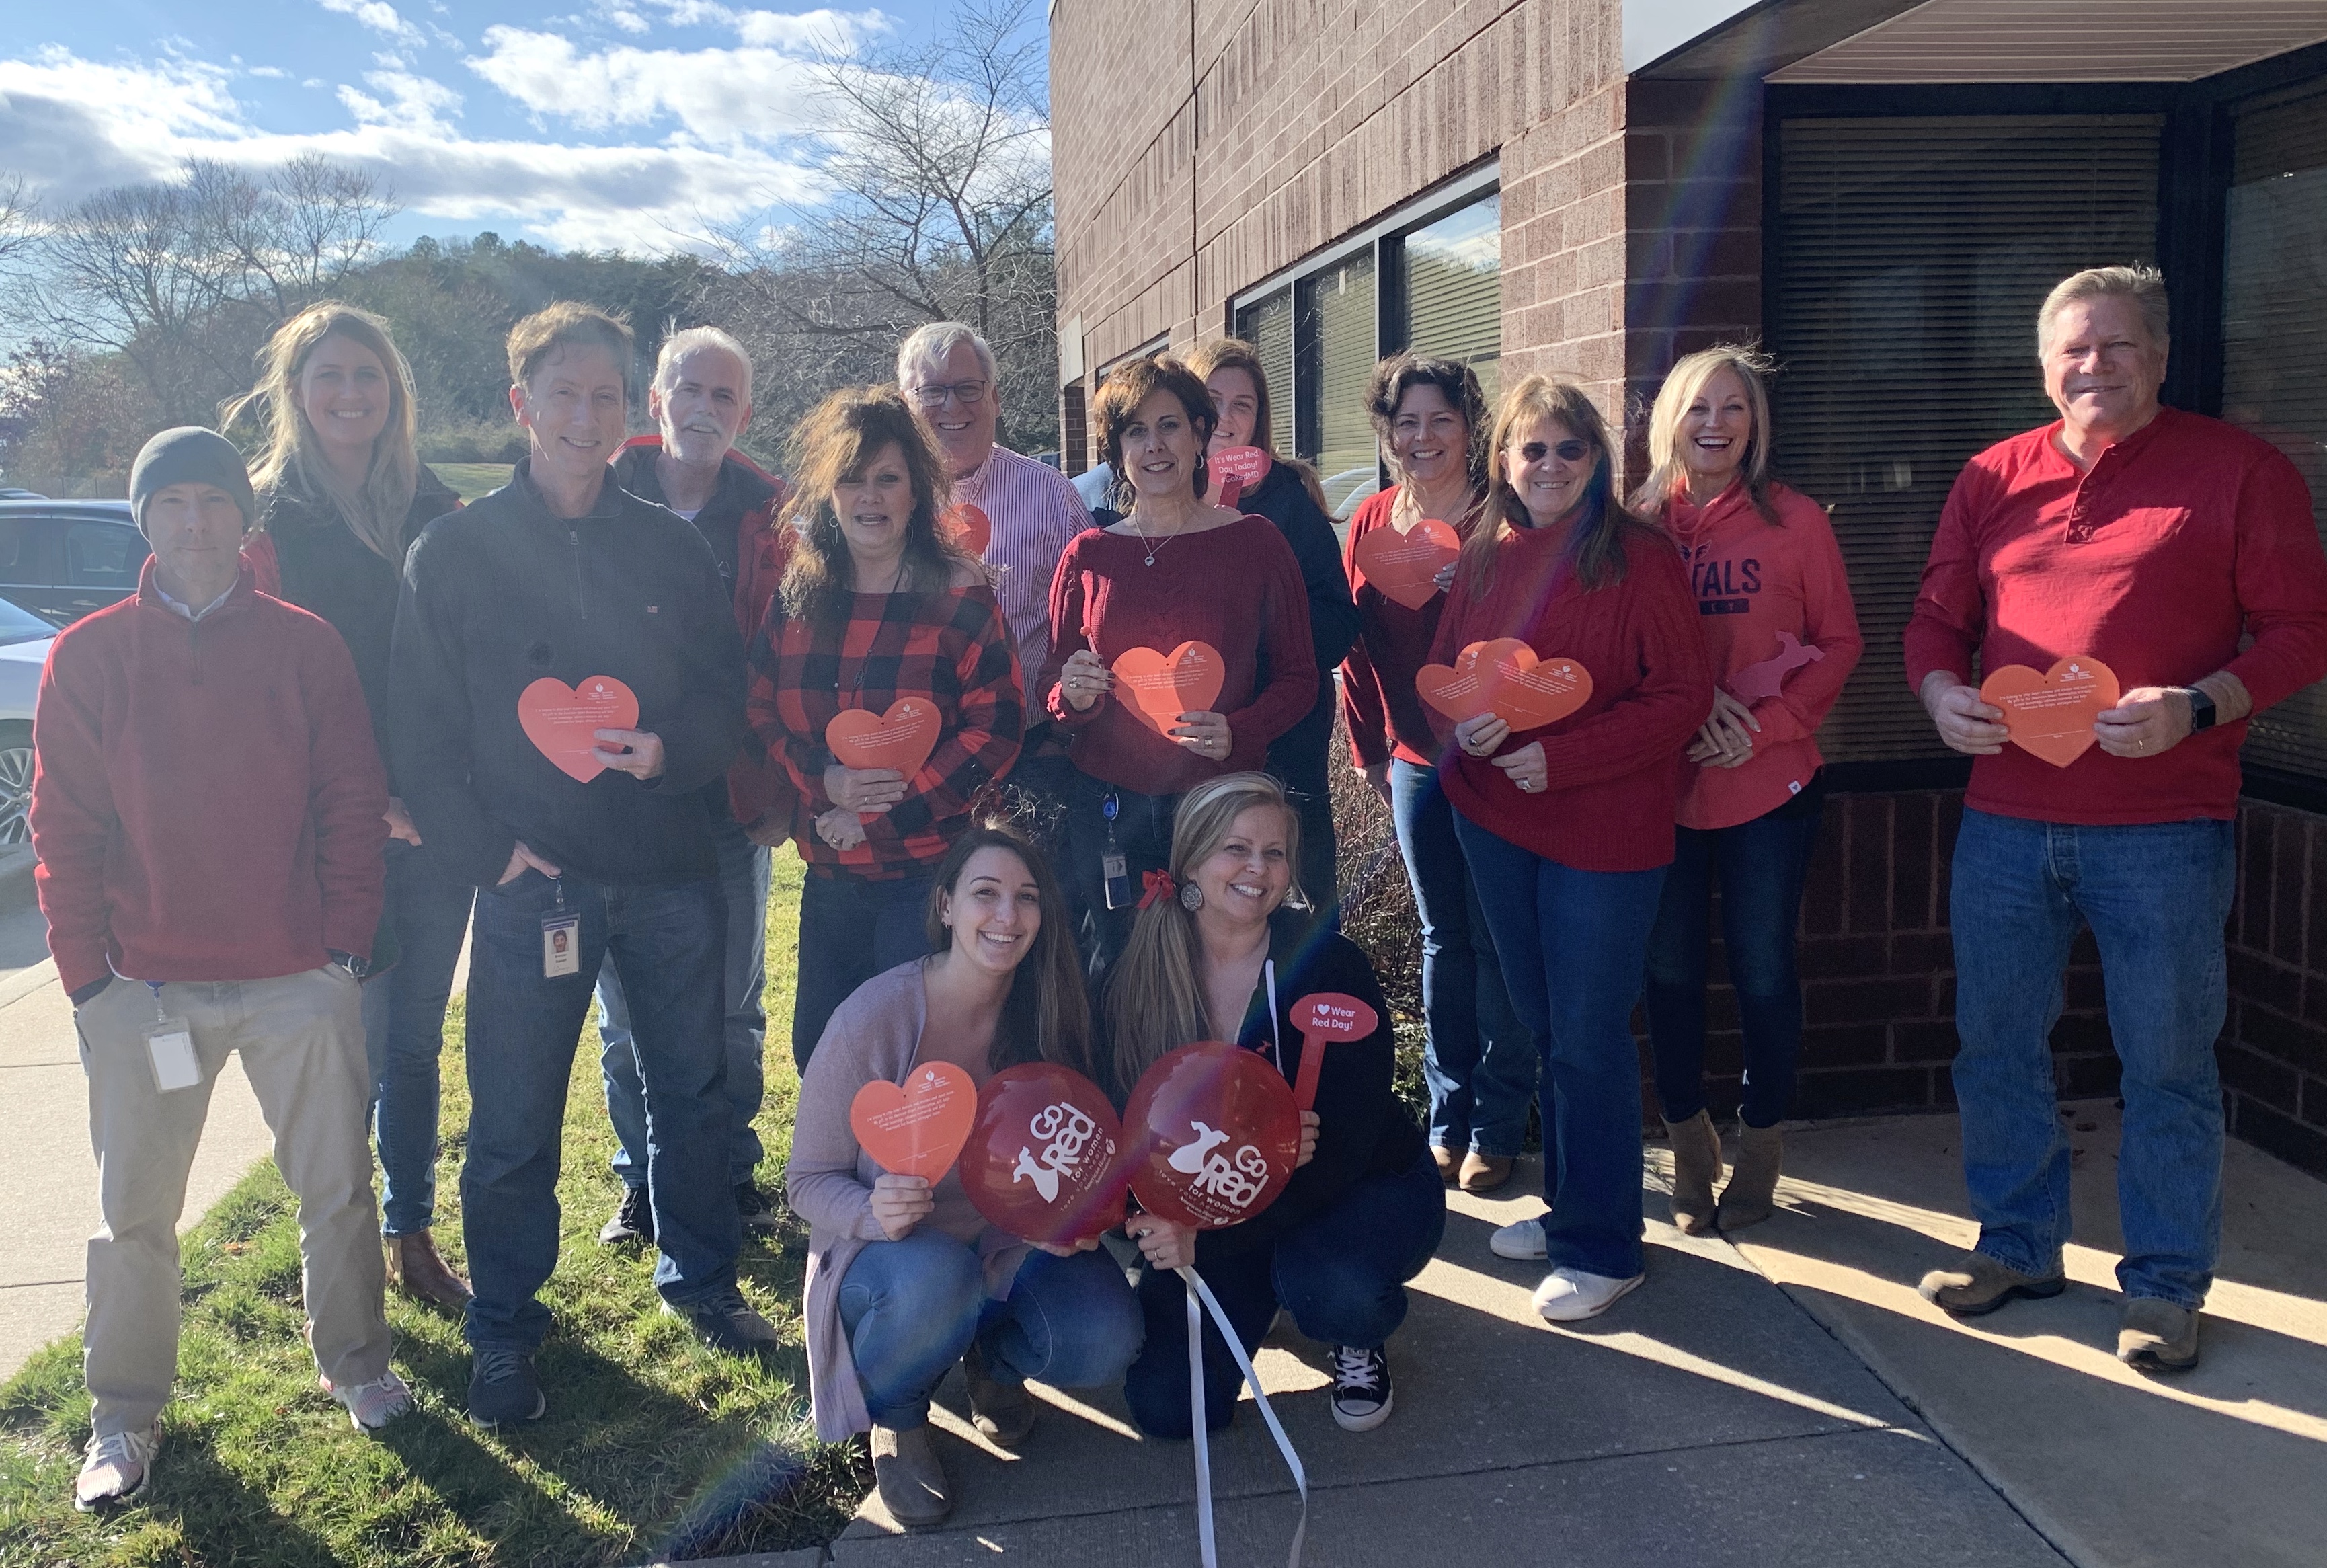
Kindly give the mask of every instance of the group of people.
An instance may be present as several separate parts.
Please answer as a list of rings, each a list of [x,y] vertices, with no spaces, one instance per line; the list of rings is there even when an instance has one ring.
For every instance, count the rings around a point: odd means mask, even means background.
[[[565,1085],[594,994],[623,1197],[602,1237],[651,1241],[660,1298],[713,1348],[749,1355],[778,1339],[735,1284],[743,1230],[775,1220],[758,1176],[769,846],[791,842],[806,863],[791,1049],[802,1079],[785,1188],[811,1232],[802,1316],[819,1435],[869,1434],[880,1495],[903,1524],[943,1518],[951,1493],[926,1428],[932,1391],[962,1364],[977,1429],[1007,1447],[1036,1420],[1025,1382],[1122,1386],[1143,1431],[1178,1437],[1231,1419],[1238,1372],[1212,1327],[1194,1393],[1178,1268],[1194,1265],[1248,1351],[1283,1312],[1329,1351],[1336,1422],[1364,1432],[1393,1410],[1388,1345],[1444,1227],[1445,1190],[1502,1188],[1539,1106],[1546,1212],[1495,1232],[1495,1253],[1546,1265],[1534,1306],[1555,1324],[1595,1317],[1643,1283],[1641,1069],[1629,1020],[1644,1000],[1679,1228],[1735,1232],[1772,1214],[1803,1020],[1793,938],[1824,793],[1816,735],[1864,649],[1826,510],[1772,475],[1767,361],[1743,346],[1683,357],[1655,399],[1637,489],[1601,411],[1575,384],[1530,374],[1489,407],[1466,365],[1408,351],[1378,367],[1366,398],[1392,481],[1337,531],[1307,467],[1277,453],[1263,363],[1232,339],[1115,369],[1090,409],[1108,488],[1093,513],[1063,474],[998,445],[995,359],[967,327],[926,326],[899,346],[896,384],[833,393],[794,430],[782,481],[734,450],[752,413],[750,357],[713,328],[668,338],[645,397],[657,433],[626,441],[633,340],[617,319],[560,303],[510,333],[511,406],[530,443],[506,487],[462,509],[414,457],[410,375],[376,317],[319,305],[277,332],[251,401],[266,433],[255,475],[220,434],[166,431],[139,455],[130,497],[154,551],[136,597],[62,633],[42,685],[32,816],[42,900],[88,1066],[106,1225],[89,1248],[88,1507],[134,1496],[151,1470],[174,1363],[177,1214],[215,1071],[239,1050],[298,1203],[311,1336],[323,1386],[367,1429],[409,1410],[381,1310],[385,1278],[466,1313],[472,1419],[491,1426],[538,1417]],[[2300,478],[2262,441],[2157,403],[2168,340],[2157,275],[2117,266],[2066,279],[2037,313],[2038,359],[2062,419],[1974,458],[1940,518],[1906,661],[1943,740],[1976,758],[1952,887],[1967,1173],[1982,1240],[1924,1292],[1959,1314],[2061,1290],[2069,1187],[2046,1046],[2071,938],[2095,929],[2126,1081],[2124,1358],[2154,1369],[2190,1366],[2219,1238],[2221,1113],[2214,1076],[2240,720],[2327,672],[2327,572]],[[1329,991],[1368,1003],[1378,1026],[1326,1054],[1290,1182],[1254,1217],[1201,1233],[1136,1210],[1106,1245],[1038,1246],[984,1220],[959,1183],[883,1171],[850,1128],[855,1092],[943,1060],[975,1081],[1037,1060],[1075,1069],[1122,1106],[1151,1064],[1192,1041],[1232,1041],[1299,1077],[1301,999]],[[1339,933],[1327,763],[1337,701],[1357,768],[1390,810],[1422,924],[1427,1126],[1395,1094],[1392,1018],[1369,957]],[[2126,685],[2065,772],[2016,748],[1971,669],[2098,658]],[[1421,695],[1427,670],[1511,648],[1588,672],[1588,693],[1551,723],[1446,714]],[[461,1181],[466,1282],[431,1243],[441,1028],[465,929],[471,1119]],[[1714,889],[1745,1050],[1738,1145],[1726,1173],[1704,1065]],[[918,763],[853,766],[830,733],[844,714],[927,730]],[[1209,708],[1158,715],[1135,685],[1194,644],[1216,664]],[[1444,540],[1452,556],[1424,586],[1368,575]]]

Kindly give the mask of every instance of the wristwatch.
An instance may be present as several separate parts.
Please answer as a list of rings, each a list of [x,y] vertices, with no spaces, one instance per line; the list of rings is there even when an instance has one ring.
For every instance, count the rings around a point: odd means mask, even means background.
[[[331,962],[345,970],[351,979],[361,981],[369,975],[370,969],[369,959],[339,950],[328,950],[328,957]]]
[[[2191,728],[2192,733],[2206,730],[2217,722],[2217,709],[2213,698],[2201,688],[2191,686],[2181,688],[2189,701],[2191,712]]]

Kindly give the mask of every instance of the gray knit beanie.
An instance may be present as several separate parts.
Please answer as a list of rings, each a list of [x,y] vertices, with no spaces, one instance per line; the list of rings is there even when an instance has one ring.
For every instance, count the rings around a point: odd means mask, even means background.
[[[141,532],[145,531],[144,507],[153,494],[177,483],[196,482],[209,484],[234,497],[243,513],[246,532],[257,518],[255,497],[242,454],[232,443],[216,432],[199,426],[182,426],[162,432],[146,442],[135,461],[130,479],[129,498]]]

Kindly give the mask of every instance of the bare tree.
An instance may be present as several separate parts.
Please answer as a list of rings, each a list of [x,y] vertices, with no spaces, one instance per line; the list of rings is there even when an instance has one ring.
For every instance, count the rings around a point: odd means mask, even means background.
[[[38,238],[37,219],[37,201],[22,175],[0,170],[0,275],[5,275],[30,252]]]
[[[958,10],[952,33],[934,42],[849,53],[828,48],[815,75],[827,118],[827,154],[819,170],[830,198],[810,209],[728,228],[717,236],[731,277],[715,287],[762,353],[791,369],[793,382],[861,378],[866,366],[884,367],[898,338],[925,322],[957,319],[976,327],[997,353],[1005,420],[1019,435],[1047,435],[1055,422],[1055,281],[1044,45],[1033,0],[974,0]]]

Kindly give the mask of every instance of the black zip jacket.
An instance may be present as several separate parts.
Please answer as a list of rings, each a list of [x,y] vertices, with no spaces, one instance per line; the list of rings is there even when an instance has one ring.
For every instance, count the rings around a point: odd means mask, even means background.
[[[390,791],[397,794],[388,739],[388,698],[392,639],[406,552],[428,523],[460,508],[457,495],[424,465],[420,468],[415,497],[394,545],[393,560],[382,557],[359,539],[330,502],[285,488],[262,497],[262,527],[273,549],[277,597],[322,617],[338,630],[350,653],[367,701],[382,760],[390,764]]]
[[[726,770],[743,736],[744,663],[732,607],[707,545],[690,524],[622,490],[609,473],[593,513],[570,521],[553,515],[529,476],[529,459],[517,464],[509,485],[427,527],[407,557],[392,646],[390,713],[398,784],[423,837],[448,867],[482,888],[497,884],[519,840],[565,872],[609,884],[668,883],[716,874],[704,788]],[[571,686],[597,674],[621,679],[638,696],[640,727],[662,739],[666,770],[645,784],[612,769],[577,783],[534,746],[519,722],[519,695],[534,680],[551,676]]]

